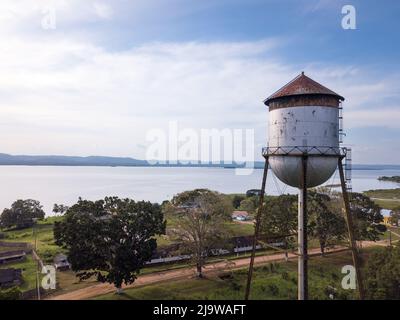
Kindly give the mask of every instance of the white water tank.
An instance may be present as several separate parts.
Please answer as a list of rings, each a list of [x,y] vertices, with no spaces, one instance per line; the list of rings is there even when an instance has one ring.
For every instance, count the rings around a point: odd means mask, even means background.
[[[276,176],[283,182],[293,187],[302,188],[302,156],[307,155],[307,187],[314,187],[322,184],[328,180],[337,168],[339,151],[339,107],[344,98],[301,73],[301,74],[265,100],[265,105],[269,106],[269,132],[268,151],[270,167]]]

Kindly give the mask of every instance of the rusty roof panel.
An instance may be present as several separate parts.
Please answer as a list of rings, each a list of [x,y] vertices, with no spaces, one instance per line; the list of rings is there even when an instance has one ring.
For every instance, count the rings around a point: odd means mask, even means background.
[[[302,71],[302,73],[280,89],[270,96],[263,102],[268,105],[270,101],[278,98],[283,97],[297,95],[301,95],[318,94],[336,96],[340,100],[344,100],[344,98],[338,94],[315,81],[308,77]]]

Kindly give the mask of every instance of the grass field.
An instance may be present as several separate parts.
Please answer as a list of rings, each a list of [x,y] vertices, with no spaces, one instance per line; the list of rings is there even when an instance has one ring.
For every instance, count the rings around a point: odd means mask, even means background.
[[[372,200],[382,208],[392,210],[400,207],[400,188],[395,188],[397,189],[381,189],[365,191],[364,194],[371,198]]]
[[[400,200],[400,188],[395,188],[397,189],[383,189],[369,190],[364,192],[367,196],[375,198],[393,199],[397,199]]]
[[[208,300],[221,299],[243,299],[247,273],[247,268],[203,279],[189,279],[136,288],[128,289],[121,295],[109,294],[95,298],[103,300],[156,299],[204,299]],[[351,299],[356,297],[356,293],[351,290],[345,290],[341,288],[341,267],[352,263],[350,252],[344,252],[321,257],[315,257],[310,260],[309,275],[309,290],[311,299],[330,299],[328,294],[333,293],[337,299]],[[267,300],[272,299],[297,299],[297,261],[288,261],[290,262],[273,263],[255,269],[251,295],[251,299]]]
[[[373,201],[382,208],[384,209],[393,210],[397,208],[400,208],[400,200],[381,199],[376,199],[372,198]]]
[[[54,256],[58,253],[63,252],[63,249],[55,245],[54,241],[53,232],[54,222],[59,221],[63,217],[50,217],[38,222],[37,225],[32,228],[28,228],[20,230],[2,231],[6,234],[6,238],[2,241],[17,242],[26,242],[32,244],[33,248],[35,247],[35,238],[36,240],[37,252],[41,259],[45,262],[52,262]]]

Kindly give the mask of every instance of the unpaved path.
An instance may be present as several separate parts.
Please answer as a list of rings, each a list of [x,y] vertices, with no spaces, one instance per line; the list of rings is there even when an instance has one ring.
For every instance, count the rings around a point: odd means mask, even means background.
[[[140,276],[138,278],[133,284],[122,287],[124,288],[129,288],[142,286],[157,283],[175,280],[189,279],[195,277],[195,268],[188,267],[179,269],[152,273]],[[115,292],[115,287],[110,284],[102,283],[80,289],[67,293],[55,296],[50,296],[49,299],[54,300],[83,300],[110,293]],[[204,268],[204,274],[210,274],[228,270],[233,270],[245,268],[249,266],[250,257],[245,258],[208,264]],[[273,254],[255,257],[254,265],[261,265],[276,261],[281,261],[285,259],[284,253],[276,253],[278,254]],[[363,241],[362,247],[379,246],[388,246],[387,240],[377,241],[378,242],[367,241]],[[327,254],[348,250],[346,247],[337,247],[326,251]],[[317,248],[309,250],[309,256],[315,256],[321,254],[320,249]],[[289,259],[293,259],[297,257],[295,254],[289,253]]]
[[[373,197],[369,199],[374,200],[388,201],[391,201],[400,202],[400,199],[394,198],[377,198]]]
[[[179,269],[152,273],[140,276],[138,278],[133,284],[122,287],[124,288],[129,288],[142,286],[166,281],[188,279],[193,278],[195,274],[195,268],[188,267]],[[96,296],[105,294],[115,292],[115,287],[110,284],[102,283],[80,289],[67,293],[55,296],[50,296],[49,299],[54,300],[80,300],[89,299]],[[233,270],[248,267],[250,258],[244,258],[240,259],[207,264],[204,268],[204,274],[210,274],[227,270]],[[275,254],[255,257],[254,265],[260,265],[275,261],[284,260],[285,256],[284,253]],[[348,250],[343,247],[338,247],[327,251],[327,253],[338,252]],[[320,254],[320,249],[313,249],[309,251],[309,255],[314,256]],[[296,257],[296,255],[290,253],[288,258],[292,259]]]

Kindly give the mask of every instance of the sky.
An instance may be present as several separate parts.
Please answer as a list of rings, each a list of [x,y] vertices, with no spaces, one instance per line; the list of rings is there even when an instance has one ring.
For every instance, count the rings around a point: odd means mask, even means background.
[[[345,145],[353,149],[353,163],[372,164],[400,164],[400,18],[400,2],[396,0],[377,1],[371,0],[348,1],[306,0],[110,0],[1,0],[0,5],[0,135],[0,153],[42,155],[80,155],[125,156],[144,159],[149,143],[147,133],[155,129],[167,130],[172,120],[181,129],[254,129],[256,159],[261,159],[260,150],[267,142],[268,109],[261,103],[265,98],[303,71],[312,78],[345,97],[344,108]],[[342,29],[342,7],[349,4],[356,8],[356,29]]]

